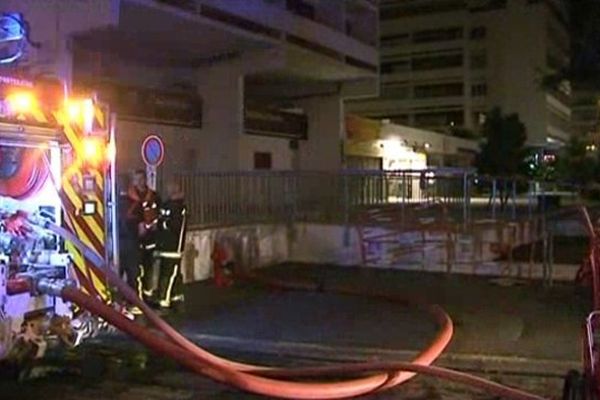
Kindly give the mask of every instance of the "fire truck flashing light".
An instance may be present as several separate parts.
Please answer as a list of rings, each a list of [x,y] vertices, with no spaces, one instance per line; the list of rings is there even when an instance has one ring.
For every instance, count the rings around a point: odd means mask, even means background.
[[[9,94],[6,99],[9,111],[10,112],[15,114],[19,114],[31,112],[36,106],[36,99],[32,92],[26,91],[22,91]]]

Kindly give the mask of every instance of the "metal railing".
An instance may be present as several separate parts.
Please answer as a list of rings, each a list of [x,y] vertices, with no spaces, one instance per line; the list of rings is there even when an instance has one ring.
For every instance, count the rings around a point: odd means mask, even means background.
[[[253,223],[286,223],[297,222],[354,223],[360,211],[373,206],[393,205],[401,208],[405,205],[443,203],[454,218],[466,221],[473,218],[502,218],[511,219],[533,214],[551,207],[550,199],[576,197],[578,192],[570,188],[519,179],[490,178],[478,176],[472,171],[459,169],[434,169],[421,171],[365,171],[309,172],[300,171],[262,172],[187,173],[180,175],[190,211],[192,226],[220,226]]]

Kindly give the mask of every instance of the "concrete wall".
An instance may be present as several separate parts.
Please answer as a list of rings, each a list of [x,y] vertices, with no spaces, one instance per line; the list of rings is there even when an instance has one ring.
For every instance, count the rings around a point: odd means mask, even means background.
[[[117,154],[117,171],[119,175],[135,169],[144,168],[144,164],[141,155],[141,146],[144,138],[150,134],[160,135],[165,144],[165,159],[162,166],[158,170],[159,187],[162,180],[167,179],[174,173],[192,169],[198,166],[201,160],[209,157],[210,150],[202,144],[202,140],[197,140],[203,136],[204,130],[169,125],[153,124],[119,119],[117,123],[116,130]]]
[[[307,141],[300,141],[299,152],[299,168],[305,170],[336,170],[341,168],[341,146],[344,136],[344,123],[343,104],[341,98],[337,95],[317,97],[299,101],[299,105],[308,113],[308,124],[309,128]]]
[[[242,149],[239,137],[243,134],[243,75],[235,68],[219,67],[209,68],[198,71],[198,91],[204,100],[203,113],[203,132],[202,139],[197,142],[206,148],[205,157],[199,158],[197,168],[206,171],[226,171],[237,170],[240,165],[240,153]]]
[[[288,232],[286,227],[281,226],[258,225],[253,226],[229,228],[213,230],[202,230],[189,232],[186,240],[185,253],[183,261],[183,269],[184,281],[188,282],[209,279],[212,275],[212,262],[210,256],[216,240],[226,245],[231,249],[242,267],[268,266],[286,261],[289,257],[289,251]]]
[[[365,249],[367,262],[363,264],[360,235],[357,228],[334,225],[300,223],[290,226],[257,225],[210,230],[198,230],[188,234],[184,264],[186,281],[209,279],[211,273],[210,254],[216,240],[232,248],[236,259],[243,268],[257,268],[285,262],[327,264],[408,270],[500,276],[531,277],[542,277],[542,266],[506,261],[495,261],[508,248],[539,239],[540,225],[535,220],[504,224],[482,221],[472,231],[455,237],[452,245],[448,248],[446,233],[429,232],[423,237],[420,231],[402,233],[397,235],[398,240],[408,246],[416,244],[421,245],[421,249],[397,255],[389,244],[373,242]],[[374,233],[385,234],[384,229]],[[420,244],[424,238],[426,243]]]
[[[252,170],[254,167],[254,152],[264,152],[271,153],[272,157],[272,170],[290,170],[294,168],[293,162],[294,160],[294,151],[290,149],[289,140],[285,139],[251,135],[244,134],[241,138],[240,145],[240,169],[245,170]]]

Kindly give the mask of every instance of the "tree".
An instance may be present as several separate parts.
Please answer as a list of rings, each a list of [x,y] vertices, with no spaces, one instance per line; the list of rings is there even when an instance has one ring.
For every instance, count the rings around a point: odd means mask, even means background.
[[[556,172],[559,180],[581,187],[584,187],[597,181],[597,174],[599,167],[598,158],[595,151],[590,151],[590,148],[586,142],[580,138],[574,136],[569,141],[562,149],[557,159]]]
[[[511,177],[516,175],[521,169],[526,153],[525,147],[526,137],[526,129],[524,125],[520,120],[517,114],[503,115],[501,109],[497,107],[487,113],[482,130],[483,141],[480,147],[480,151],[476,160],[476,166],[479,173],[494,176]]]
[[[526,136],[526,129],[517,114],[503,115],[501,109],[497,107],[487,113],[482,129],[483,140],[476,161],[476,166],[479,173],[494,176],[502,209],[507,204],[509,194],[508,178],[517,175],[522,169],[526,154],[525,146]]]

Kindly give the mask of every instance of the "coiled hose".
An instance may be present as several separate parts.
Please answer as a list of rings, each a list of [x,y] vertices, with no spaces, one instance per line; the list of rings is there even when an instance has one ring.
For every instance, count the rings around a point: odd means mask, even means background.
[[[73,243],[95,264],[104,272],[108,281],[131,303],[141,308],[146,317],[164,336],[159,336],[129,320],[101,301],[71,287],[65,287],[61,293],[62,297],[99,316],[154,350],[173,359],[197,373],[206,375],[218,381],[232,385],[240,389],[267,396],[291,399],[343,399],[373,393],[396,386],[410,379],[417,373],[427,374],[467,384],[497,395],[517,400],[543,400],[543,398],[466,374],[430,366],[450,342],[453,332],[452,321],[439,306],[427,306],[419,302],[416,303],[432,315],[441,328],[433,343],[410,363],[369,363],[309,369],[289,369],[273,368],[240,363],[221,358],[199,347],[178,332],[161,318],[137,296],[135,292],[111,269],[106,267],[102,259],[71,233],[56,225],[48,222],[46,227]],[[369,372],[373,375],[334,382],[300,382],[298,378],[326,375],[354,375]],[[271,285],[283,288],[314,290],[316,285],[304,284],[288,285],[271,281]],[[398,297],[373,295],[387,300],[398,301]],[[346,288],[337,293],[356,294]]]

